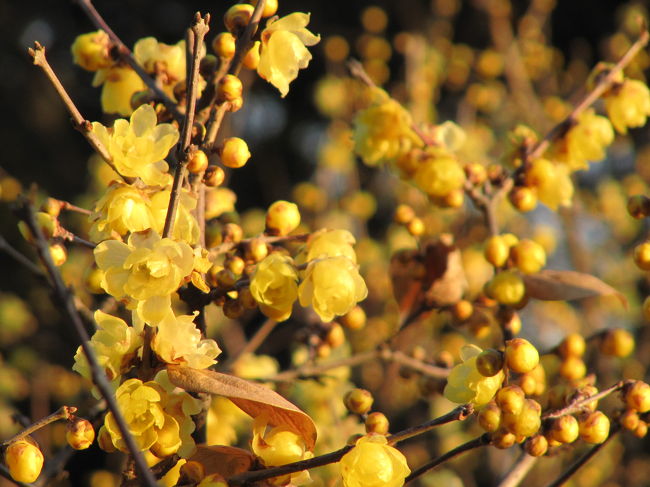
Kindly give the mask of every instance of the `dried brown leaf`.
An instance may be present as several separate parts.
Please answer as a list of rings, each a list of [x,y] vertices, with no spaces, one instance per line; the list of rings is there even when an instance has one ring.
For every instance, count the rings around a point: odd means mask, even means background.
[[[598,278],[592,275],[568,270],[553,270],[547,269],[535,274],[523,276],[526,287],[527,294],[533,298],[550,301],[559,300],[575,300],[590,297],[612,295],[616,296],[621,302],[626,309],[628,305],[627,300],[621,293]]]
[[[228,397],[232,402],[249,415],[254,418],[266,412],[269,418],[269,424],[277,426],[285,426],[301,436],[308,450],[312,450],[316,439],[316,428],[313,420],[296,406],[274,391],[265,386],[230,375],[224,374],[209,370],[202,370],[173,365],[168,365],[167,370],[170,381],[175,385],[188,391],[214,394]]]
[[[211,446],[198,445],[196,451],[188,460],[198,462],[202,464],[205,470],[205,475],[215,474],[215,473],[227,478],[237,474],[249,471],[255,461],[255,456],[251,453],[245,450],[234,447],[217,445]]]

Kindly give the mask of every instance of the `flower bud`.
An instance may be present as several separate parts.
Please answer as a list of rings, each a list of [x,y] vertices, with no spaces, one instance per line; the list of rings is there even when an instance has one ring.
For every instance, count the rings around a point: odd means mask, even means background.
[[[386,435],[389,430],[389,422],[387,418],[383,413],[379,412],[373,412],[368,415],[365,421],[365,428],[367,433],[374,433],[382,435]]]
[[[502,416],[502,412],[495,402],[490,402],[484,407],[479,411],[478,416],[479,423],[482,428],[487,432],[495,432],[499,429],[501,421]]]
[[[546,263],[546,253],[543,247],[535,241],[527,239],[523,239],[513,247],[510,250],[510,256],[515,266],[524,274],[532,274],[536,273],[543,268]]]
[[[89,71],[97,71],[112,66],[114,63],[109,54],[111,44],[108,34],[101,30],[84,34],[77,36],[71,47],[74,63]]]
[[[474,311],[474,306],[470,301],[466,300],[460,300],[451,306],[451,312],[455,320],[459,322],[463,322],[469,319],[472,315]]]
[[[630,431],[634,431],[638,427],[640,420],[638,413],[634,410],[628,409],[623,413],[619,419],[619,423],[620,423],[622,427]]]
[[[205,476],[205,467],[200,462],[194,461],[188,461],[180,467],[180,473],[181,477],[188,480],[193,483],[199,483]]]
[[[569,381],[573,381],[581,378],[585,376],[587,371],[586,365],[582,359],[574,356],[570,356],[563,360],[559,369],[559,374],[565,379]]]
[[[477,356],[476,365],[478,372],[485,377],[491,377],[497,374],[503,368],[504,362],[504,358],[502,353],[493,349],[489,349],[482,352]]]
[[[504,305],[515,305],[521,302],[525,295],[525,286],[521,277],[516,273],[512,271],[503,271],[494,276],[492,280],[487,283],[485,290],[487,295]]]
[[[286,201],[280,200],[270,205],[266,214],[266,228],[265,232],[271,235],[278,236],[286,236],[299,226],[301,219],[300,213],[297,204]]]
[[[536,433],[539,429],[541,425],[541,405],[534,400],[530,399],[526,399],[520,412],[514,417],[511,415],[506,415],[503,419],[502,423],[509,431],[519,437],[528,437]]]
[[[339,318],[338,319],[343,326],[351,330],[360,330],[365,326],[366,322],[366,314],[364,310],[360,305],[356,305],[347,313]]]
[[[516,385],[511,385],[500,388],[496,395],[496,403],[505,413],[517,415],[523,407],[525,399],[525,395],[522,389]]]
[[[67,423],[66,434],[66,440],[71,447],[77,450],[81,450],[89,448],[92,444],[95,438],[95,431],[92,424],[86,419],[76,417]]]
[[[527,440],[524,446],[525,451],[530,455],[536,457],[542,456],[547,452],[548,448],[548,442],[545,436],[539,434],[532,437]]]
[[[200,150],[195,150],[191,155],[188,161],[187,165],[187,169],[190,173],[195,174],[201,173],[207,169],[208,165],[208,158],[204,151]]]
[[[404,225],[408,224],[416,215],[414,210],[411,206],[404,204],[400,204],[396,209],[394,214],[394,218],[395,222]]]
[[[260,59],[260,41],[255,41],[251,48],[247,52],[242,61],[243,65],[248,69],[253,70],[257,69]]]
[[[13,479],[18,482],[31,483],[35,481],[39,477],[44,461],[43,455],[35,441],[29,437],[25,437],[21,439],[13,442],[7,446],[4,455],[5,462]]]
[[[425,230],[425,226],[423,220],[418,217],[415,217],[407,223],[406,227],[409,233],[415,237],[421,236]]]
[[[500,429],[491,435],[491,444],[497,448],[502,449],[506,449],[511,447],[515,444],[516,440],[516,436],[504,429]]]
[[[241,317],[245,311],[245,307],[239,298],[237,299],[228,299],[228,297],[222,307],[222,310],[225,316],[230,319],[237,319]]]
[[[222,230],[222,237],[224,242],[238,243],[242,240],[243,236],[243,229],[238,225],[234,223],[227,223]]]
[[[610,425],[609,419],[605,414],[600,411],[594,411],[581,417],[578,422],[579,424],[579,434],[581,439],[587,443],[598,444],[603,443],[609,435]]]
[[[326,335],[325,339],[328,345],[332,348],[337,348],[342,345],[345,341],[345,333],[342,326],[334,321],[331,326]]]
[[[619,328],[607,330],[600,345],[600,350],[603,354],[622,358],[631,354],[635,346],[635,341],[633,335],[626,330]]]
[[[535,368],[539,362],[539,354],[536,348],[527,340],[520,338],[516,338],[506,342],[505,355],[507,366],[512,370],[519,373],[524,373],[529,372]]]
[[[344,398],[344,404],[349,411],[356,414],[365,414],[370,410],[374,401],[372,394],[364,389],[356,388],[347,392]]]
[[[264,18],[270,17],[276,14],[278,7],[278,0],[267,0],[265,4],[263,9],[262,16]],[[251,2],[253,6],[257,6],[257,0],[252,0]]]
[[[511,190],[508,196],[510,202],[519,212],[529,212],[536,208],[538,200],[536,193],[533,189],[525,186],[516,187]]]
[[[236,75],[227,74],[220,79],[217,86],[217,103],[230,102],[242,97],[243,87],[241,80]]]
[[[233,168],[239,168],[243,167],[251,156],[247,144],[243,139],[236,137],[231,137],[224,140],[224,142],[219,152],[222,162],[226,167]]]
[[[579,432],[579,427],[577,419],[569,414],[555,419],[554,419],[548,432],[551,439],[561,443],[572,443],[578,438]]]
[[[59,267],[65,263],[67,259],[67,251],[64,245],[60,243],[56,243],[49,246],[50,255],[55,266]]]
[[[635,263],[640,269],[645,270],[650,270],[650,242],[644,242],[634,247],[633,258]]]
[[[245,4],[235,4],[227,10],[224,16],[224,23],[228,31],[236,35],[247,26],[252,16],[254,9],[253,5]]]
[[[558,353],[562,358],[566,358],[570,356],[577,357],[582,357],[584,354],[586,346],[586,343],[582,335],[578,333],[571,333],[565,337],[558,347]]]
[[[254,262],[259,262],[265,258],[268,254],[268,246],[263,240],[259,238],[255,238],[250,240],[245,246],[245,254],[246,260]]]
[[[222,32],[215,37],[212,42],[212,48],[216,55],[221,58],[226,59],[231,59],[234,55],[236,48],[236,40],[234,36],[229,32]]]
[[[500,235],[496,235],[489,238],[486,243],[484,251],[484,256],[489,263],[495,267],[502,267],[507,261],[510,251],[510,247]]]
[[[634,431],[634,435],[638,438],[644,438],[647,434],[648,429],[648,425],[649,424],[644,421],[640,421],[637,427]]]
[[[223,182],[225,178],[225,172],[221,167],[217,166],[209,166],[205,171],[203,178],[203,183],[210,187],[215,187],[220,186]]]
[[[644,413],[650,411],[650,385],[642,381],[635,381],[624,389],[624,395],[625,401],[628,407],[640,413]]]

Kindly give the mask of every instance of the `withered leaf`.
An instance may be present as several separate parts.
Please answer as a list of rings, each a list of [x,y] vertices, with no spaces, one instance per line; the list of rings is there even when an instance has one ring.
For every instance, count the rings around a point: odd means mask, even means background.
[[[620,300],[624,307],[628,306],[627,299],[618,291],[593,275],[567,270],[554,270],[546,269],[534,274],[523,276],[526,287],[527,294],[533,298],[550,301],[559,300],[573,300],[598,296],[614,295]]]
[[[211,446],[198,445],[196,451],[188,460],[198,462],[202,464],[205,470],[206,475],[217,473],[225,478],[228,478],[239,473],[249,471],[255,461],[255,456],[246,450],[234,447],[217,445]]]
[[[236,405],[246,413],[254,418],[264,413],[268,414],[270,424],[276,426],[285,426],[303,438],[306,446],[309,450],[313,449],[317,433],[313,420],[296,406],[274,391],[260,384],[255,383],[230,375],[224,374],[209,370],[203,370],[168,364],[167,369],[170,381],[175,385],[188,391],[214,394],[227,397]]]

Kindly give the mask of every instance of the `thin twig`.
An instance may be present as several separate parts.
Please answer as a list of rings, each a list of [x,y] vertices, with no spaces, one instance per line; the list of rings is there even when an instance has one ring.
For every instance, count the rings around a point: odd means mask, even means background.
[[[624,388],[626,384],[633,381],[620,381],[612,386],[598,393],[583,399],[574,402],[561,409],[547,412],[542,415],[542,419],[549,419],[556,418],[582,411],[588,405]]]
[[[394,444],[419,435],[439,426],[455,421],[462,421],[472,414],[474,410],[473,405],[469,404],[465,404],[457,407],[449,413],[417,426],[406,429],[401,432],[388,437],[388,444]]]
[[[53,422],[64,419],[68,419],[77,411],[77,407],[63,406],[55,412],[35,422],[11,438],[2,442],[2,446],[6,446],[27,436]]]
[[[44,278],[45,276],[41,269],[32,262],[25,256],[17,250],[11,246],[5,238],[0,234],[0,250],[2,250],[20,264],[27,268],[31,272],[36,275]]]
[[[96,28],[100,29],[107,33],[111,41],[116,47],[121,59],[129,65],[138,75],[149,89],[153,91],[158,99],[163,103],[165,107],[177,121],[181,121],[184,117],[179,111],[176,103],[170,98],[166,94],[157,83],[134,58],[130,50],[121,40],[108,25],[95,8],[91,0],[76,0],[77,3],[84,12],[89,18]]]
[[[71,291],[66,286],[50,255],[48,244],[36,222],[34,212],[27,200],[23,199],[18,211],[35,238],[34,242],[40,258],[50,277],[54,293],[61,304],[81,340],[82,349],[90,368],[93,382],[97,387],[105,400],[108,408],[114,417],[127,447],[134,460],[138,471],[144,484],[150,487],[157,487],[156,481],[148,468],[144,458],[137,446],[113,394],[111,386],[102,368],[99,364],[94,351],[90,344],[90,340],[74,302],[74,298]]]
[[[118,174],[120,174],[113,162],[113,160],[108,150],[98,137],[93,133],[91,123],[83,117],[49,64],[47,60],[45,47],[35,41],[35,47],[27,50],[33,60],[34,65],[39,66],[43,71],[59,95],[71,116],[73,120],[75,128],[83,135],[93,148],[112,169]],[[122,177],[125,181],[132,182],[130,178]]]
[[[204,38],[209,30],[209,14],[203,17],[196,13],[190,32],[192,38],[193,52],[191,63],[190,77],[187,81],[186,112],[177,151],[178,162],[170,195],[170,199],[163,232],[163,238],[171,236],[182,186],[186,171],[186,167],[190,156],[190,146],[195,112],[201,50]]]
[[[300,234],[284,236],[273,236],[263,235],[242,240],[238,242],[226,242],[210,249],[210,253],[209,257],[213,259],[219,255],[224,254],[237,247],[242,247],[253,240],[258,240],[270,245],[301,241],[305,241],[312,235],[308,233]]]
[[[488,445],[490,441],[490,436],[486,433],[479,437],[469,441],[428,462],[412,472],[405,480],[405,484],[413,480],[426,473],[437,466],[467,451]]]
[[[565,134],[567,129],[572,126],[580,115],[584,111],[596,101],[606,90],[610,88],[616,78],[619,74],[632,60],[640,50],[644,48],[650,39],[650,35],[645,27],[637,40],[628,50],[618,62],[606,75],[599,79],[595,87],[588,93],[583,98],[574,108],[570,114],[561,122],[550,130],[546,135],[531,151],[527,156],[528,160],[533,160],[541,157],[550,144],[558,138]]]
[[[225,362],[224,366],[223,366],[226,371],[231,370],[233,365],[236,363],[239,358],[246,354],[255,352],[258,348],[270,334],[274,329],[277,324],[276,320],[267,319],[248,342],[241,349]]]
[[[534,457],[523,452],[505,476],[501,480],[497,487],[517,487],[536,463],[539,457]]]
[[[619,429],[617,426],[613,426],[608,437],[604,442],[594,446],[584,455],[577,460],[562,474],[554,481],[546,487],[558,487],[562,485],[566,482],[583,466],[597,453],[618,433]]]

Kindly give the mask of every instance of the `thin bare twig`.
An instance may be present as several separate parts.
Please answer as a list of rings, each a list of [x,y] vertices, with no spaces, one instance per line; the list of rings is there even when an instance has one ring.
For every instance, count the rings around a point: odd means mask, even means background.
[[[149,89],[153,91],[157,97],[176,120],[181,121],[183,117],[174,101],[170,99],[157,83],[138,63],[133,56],[130,50],[121,40],[109,26],[95,8],[91,0],[76,0],[77,3],[95,26],[107,33],[111,41],[116,47],[121,59],[135,71]]]
[[[549,419],[556,418],[582,411],[586,406],[593,402],[601,399],[624,388],[625,385],[634,381],[620,381],[612,386],[598,393],[583,399],[574,402],[561,409],[547,412],[542,415],[542,419]]]
[[[108,408],[113,415],[128,449],[133,458],[142,481],[149,487],[157,487],[156,481],[151,473],[141,452],[137,446],[113,394],[111,386],[102,368],[99,364],[93,349],[90,345],[90,339],[78,311],[75,306],[73,294],[66,286],[58,270],[52,260],[47,241],[43,235],[36,221],[34,211],[27,200],[23,199],[22,203],[17,211],[34,236],[34,242],[39,256],[50,278],[55,296],[59,301],[81,340],[82,349],[90,368],[93,382],[98,388],[106,402]]]
[[[36,275],[44,278],[45,276],[41,269],[32,262],[25,256],[17,250],[11,246],[5,238],[0,234],[0,250],[2,250],[20,264],[27,268],[31,272]]]
[[[64,419],[68,419],[77,411],[77,407],[63,406],[55,412],[35,422],[12,437],[2,442],[2,446],[6,446],[27,436],[53,422]]]
[[[233,365],[245,354],[252,353],[259,347],[275,328],[277,324],[276,320],[267,319],[248,342],[224,364],[224,370],[231,370]]]
[[[457,407],[449,413],[417,426],[409,428],[388,437],[388,444],[394,444],[419,435],[439,426],[455,421],[461,421],[465,419],[474,412],[473,404],[466,404]]]
[[[515,463],[508,472],[501,480],[497,487],[517,487],[536,463],[539,457],[534,457],[524,452],[522,453]]]

